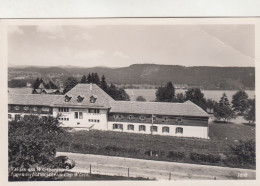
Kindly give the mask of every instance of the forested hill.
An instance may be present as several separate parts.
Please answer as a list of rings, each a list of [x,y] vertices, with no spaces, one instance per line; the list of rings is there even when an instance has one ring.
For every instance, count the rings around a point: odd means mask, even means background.
[[[186,84],[189,86],[199,86],[205,89],[236,89],[240,88],[253,89],[255,88],[255,67],[212,67],[204,66],[190,67],[171,65],[142,64],[141,64],[135,64],[128,67],[118,68],[94,67],[95,68],[61,67],[18,67],[20,68],[12,67],[9,68],[9,80],[13,79],[16,76],[31,74],[35,74],[26,77],[32,77],[39,74],[42,77],[60,76],[62,78],[70,76],[75,76],[79,78],[80,76],[95,72],[106,77],[108,82],[123,84],[153,84],[157,85],[164,84],[169,81],[171,81],[175,84]]]

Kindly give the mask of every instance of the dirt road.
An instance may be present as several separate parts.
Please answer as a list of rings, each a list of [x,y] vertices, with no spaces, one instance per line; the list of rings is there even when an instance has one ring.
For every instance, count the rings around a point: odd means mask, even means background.
[[[96,155],[62,152],[57,152],[57,156],[63,155],[67,156],[75,161],[76,166],[71,170],[75,172],[90,172],[90,164],[91,166],[91,172],[94,174],[113,175],[128,176],[128,171],[130,177],[136,177],[153,178],[157,180],[162,180],[193,179],[205,180],[222,179],[255,179],[256,175],[256,171],[254,170],[233,168],[213,166],[191,164],[171,162],[159,161],[145,160],[128,158],[109,156]]]

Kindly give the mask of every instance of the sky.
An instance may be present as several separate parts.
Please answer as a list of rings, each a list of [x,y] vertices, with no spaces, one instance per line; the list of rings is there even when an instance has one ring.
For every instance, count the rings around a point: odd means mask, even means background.
[[[146,63],[153,64],[178,65],[189,66],[255,66],[254,61],[255,52],[254,43],[255,38],[254,25],[240,25],[231,24],[227,25],[70,25],[58,26],[45,25],[23,26],[8,26],[8,66],[72,66],[93,67],[97,66],[114,67],[125,67],[134,64],[142,64]]]

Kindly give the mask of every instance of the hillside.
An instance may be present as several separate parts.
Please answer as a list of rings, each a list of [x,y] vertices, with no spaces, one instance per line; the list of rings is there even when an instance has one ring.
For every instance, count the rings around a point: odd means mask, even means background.
[[[204,89],[255,89],[255,68],[251,67],[212,67],[204,66],[190,67],[171,65],[142,64],[141,64],[135,64],[128,67],[117,68],[95,67],[94,68],[64,67],[8,67],[8,77],[9,81],[15,78],[32,79],[39,77],[64,81],[69,76],[74,76],[79,79],[80,79],[82,75],[87,75],[90,73],[97,72],[100,76],[104,74],[108,82],[119,84],[144,84],[159,85],[164,84],[169,81],[171,81],[175,84],[186,84],[189,86],[199,86]]]

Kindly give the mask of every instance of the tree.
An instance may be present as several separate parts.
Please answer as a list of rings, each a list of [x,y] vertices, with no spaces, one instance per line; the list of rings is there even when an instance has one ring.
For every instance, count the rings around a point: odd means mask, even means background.
[[[145,101],[147,100],[142,96],[138,96],[136,99],[136,101],[146,102]]]
[[[50,89],[57,89],[58,88],[57,85],[56,85],[51,81],[49,81],[49,85]]]
[[[64,87],[63,94],[65,94],[78,84],[77,80],[73,77],[69,77],[65,83],[64,82]]]
[[[92,78],[91,74],[88,74],[87,81],[87,83],[92,83]]]
[[[100,86],[100,81],[99,77],[97,73],[92,73],[92,82],[90,83],[93,83],[99,86]]]
[[[33,89],[38,89],[39,86],[41,82],[39,78],[37,78],[33,84]],[[41,80],[42,80],[42,79],[41,78]]]
[[[232,96],[232,107],[234,111],[238,113],[238,115],[243,115],[248,108],[249,104],[248,103],[248,96],[246,92],[242,90],[238,91]]]
[[[235,114],[231,107],[228,99],[225,93],[224,92],[218,104],[215,109],[214,114],[214,116],[218,119],[216,120],[221,120],[222,118],[225,122],[231,120],[229,119],[235,118]]]
[[[249,123],[249,124],[255,122],[255,98],[253,99],[249,99],[248,102],[248,107],[246,111],[244,113],[244,119],[245,119],[250,122]]]
[[[185,99],[186,101],[189,100],[194,103],[200,107],[204,110],[206,110],[206,98],[205,100],[204,95],[199,88],[190,88],[192,89],[188,89],[185,93],[186,94]]]
[[[118,100],[123,100],[128,101],[130,100],[129,96],[125,91],[124,89],[120,89],[120,88],[118,89],[115,85],[111,84],[110,87],[109,86],[107,92],[113,99]]]
[[[80,83],[87,83],[87,79],[85,75],[83,75],[81,80]]]
[[[104,90],[106,93],[108,88],[108,87],[104,74],[101,79],[100,86],[100,88]]]
[[[181,103],[185,102],[185,95],[182,93],[177,93],[176,95],[175,102],[177,102]]]
[[[175,93],[175,89],[172,83],[170,82],[168,82],[165,87],[162,87],[162,86],[157,89],[156,94],[156,101],[161,102],[173,102],[174,100]]]
[[[211,99],[207,99],[206,102],[206,108],[207,108],[209,113],[213,113],[215,109],[218,105],[218,104],[215,100]]]
[[[50,116],[45,118],[41,118],[37,116],[33,115],[29,115],[29,116],[18,121],[14,120],[9,122],[8,127],[8,155],[9,167],[15,167],[28,168],[34,165],[44,165],[48,163],[55,157],[56,151],[56,147],[62,143],[68,138],[67,134],[61,126],[57,118],[54,118]]]

